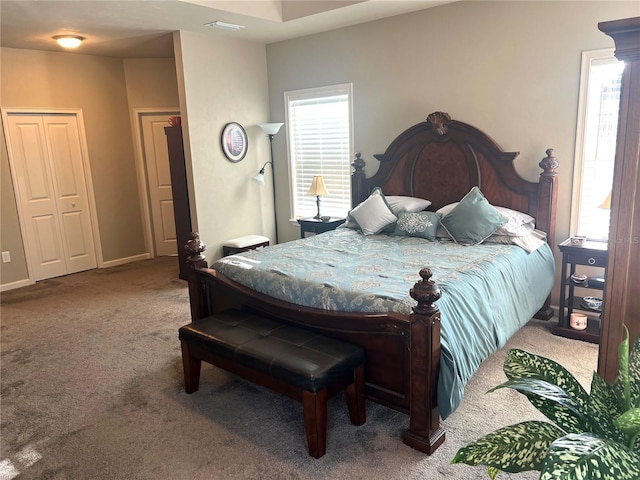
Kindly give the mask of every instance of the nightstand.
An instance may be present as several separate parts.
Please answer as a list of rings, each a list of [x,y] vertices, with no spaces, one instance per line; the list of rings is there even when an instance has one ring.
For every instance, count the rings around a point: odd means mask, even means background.
[[[560,244],[559,248],[562,253],[561,281],[560,302],[558,316],[558,326],[554,329],[553,333],[560,336],[587,341],[593,343],[599,343],[600,337],[600,324],[601,310],[594,310],[587,307],[583,302],[584,297],[575,294],[575,288],[581,288],[593,292],[586,295],[602,298],[604,289],[604,282],[594,280],[598,278],[592,275],[582,284],[572,280],[571,276],[576,272],[576,265],[601,268],[601,278],[605,278],[605,272],[608,255],[608,244],[604,242],[586,241],[584,245],[572,245],[569,238]],[[587,318],[587,327],[583,330],[574,329],[570,325],[570,316],[574,311],[585,314]]]
[[[300,226],[301,238],[305,238],[305,233],[311,233],[318,234],[333,230],[346,221],[346,219],[344,218],[331,217],[327,222],[320,220],[322,219],[308,218],[297,219]]]

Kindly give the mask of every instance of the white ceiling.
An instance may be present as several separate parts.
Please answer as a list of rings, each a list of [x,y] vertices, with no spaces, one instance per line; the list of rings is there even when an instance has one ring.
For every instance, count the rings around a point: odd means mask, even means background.
[[[141,57],[173,57],[172,31],[182,30],[212,35],[221,35],[266,43],[270,43],[343,27],[444,4],[455,0],[202,0],[151,0],[147,1],[129,0],[0,0],[0,45],[4,47],[58,51],[67,51],[58,46],[50,37],[64,33],[72,33],[86,37],[85,43],[73,53],[130,58]],[[214,30],[204,24],[215,20],[238,24],[246,27],[236,32]]]

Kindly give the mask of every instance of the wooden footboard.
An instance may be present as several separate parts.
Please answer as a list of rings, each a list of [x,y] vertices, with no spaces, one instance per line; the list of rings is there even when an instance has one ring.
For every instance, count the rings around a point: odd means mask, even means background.
[[[229,309],[241,309],[258,312],[262,315],[360,345],[365,349],[367,360],[365,370],[366,394],[368,399],[409,414],[409,427],[402,438],[407,445],[429,454],[435,451],[445,438],[437,405],[437,390],[440,356],[440,313],[434,302],[440,298],[440,289],[431,279],[431,271],[427,268],[420,271],[421,278],[409,292],[418,303],[411,315],[389,314],[362,314],[326,311],[290,304],[255,292],[229,279],[209,268],[202,253],[206,247],[195,232],[187,245],[190,266],[189,287],[192,321]]]

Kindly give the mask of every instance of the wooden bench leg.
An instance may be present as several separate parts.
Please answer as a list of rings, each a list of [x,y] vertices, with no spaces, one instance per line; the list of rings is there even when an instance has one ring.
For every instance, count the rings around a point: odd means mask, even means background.
[[[362,364],[354,369],[354,382],[345,389],[345,397],[350,417],[352,424],[359,426],[364,424],[366,420],[365,399],[364,364]]]
[[[185,341],[181,341],[182,356],[184,376],[185,388],[186,393],[195,393],[199,388],[199,383],[201,367],[201,360],[191,355],[188,343]]]
[[[321,458],[326,452],[327,411],[327,391],[324,389],[316,393],[308,391],[303,391],[303,406],[305,427],[309,453],[313,458]]]

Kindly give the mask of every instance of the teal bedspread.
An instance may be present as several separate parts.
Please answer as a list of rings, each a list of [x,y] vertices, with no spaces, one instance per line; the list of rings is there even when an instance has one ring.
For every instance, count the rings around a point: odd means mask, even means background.
[[[264,294],[299,305],[329,310],[352,312],[395,312],[409,314],[416,302],[409,296],[409,290],[420,277],[418,273],[425,265],[433,270],[433,278],[442,290],[442,297],[437,303],[441,311],[441,366],[438,389],[438,403],[443,420],[456,409],[461,401],[465,385],[484,360],[500,347],[537,312],[552,289],[555,276],[553,255],[547,244],[530,254],[515,245],[486,244],[475,246],[460,246],[451,241],[431,242],[421,238],[380,235],[365,236],[355,230],[341,228],[324,234],[223,258],[213,264],[213,268],[237,282]]]

